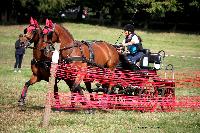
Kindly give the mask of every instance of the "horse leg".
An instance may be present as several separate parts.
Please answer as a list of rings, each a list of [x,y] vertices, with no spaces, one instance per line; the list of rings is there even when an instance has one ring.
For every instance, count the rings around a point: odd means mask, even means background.
[[[75,94],[74,96],[73,92],[74,93],[72,88],[74,83],[74,82],[75,81],[71,80],[67,79],[69,80],[65,80],[66,83],[70,89],[70,90],[72,93],[71,100],[71,103],[72,111],[75,106],[75,102],[73,102],[72,101],[74,101]]]
[[[111,90],[109,86],[109,83],[106,83],[102,84],[102,86],[104,93],[111,94]]]
[[[90,94],[92,94],[93,91],[91,87],[91,82],[87,81],[84,82],[87,89],[87,90]],[[93,96],[91,95],[90,95],[90,100],[94,100]]]
[[[102,84],[102,88],[104,89],[104,93],[105,92],[108,94],[112,94],[113,92],[112,88],[113,84],[112,86],[111,83],[113,79],[111,78],[114,76],[110,76],[112,77],[109,77],[109,82],[105,83]],[[115,74],[114,73],[114,71],[111,71],[111,75]]]
[[[71,91],[75,93],[83,93],[82,88],[80,86],[81,80],[82,82],[85,76],[85,72],[79,72],[76,77],[72,86]],[[88,84],[87,83],[87,85],[88,85]]]
[[[87,89],[90,95],[90,100],[93,101],[95,100],[92,94],[93,91],[91,87],[91,82],[87,81],[84,82]],[[87,109],[85,113],[89,114],[93,114],[96,112],[92,109],[88,109],[88,111]]]
[[[115,73],[115,69],[118,63],[118,58],[116,58],[114,57],[119,57],[117,55],[119,54],[115,55],[117,56],[110,56],[113,57],[115,58],[109,58],[111,59],[108,61],[106,65],[107,65],[107,66],[111,71],[110,70],[112,77],[110,78],[112,82],[113,78],[112,78]],[[108,83],[107,86],[108,87],[107,94],[111,94],[113,90],[112,91],[112,87],[111,83]]]
[[[113,92],[112,87],[113,86],[109,84],[108,87],[107,95],[108,94],[112,94]]]
[[[34,75],[32,75],[29,81],[26,82],[22,90],[22,92],[19,100],[18,103],[19,106],[24,106],[25,104],[25,100],[28,89],[29,86],[34,84],[35,83],[39,81],[38,77]]]
[[[90,100],[93,101],[94,101],[94,98],[92,94],[93,91],[91,87],[91,82],[90,81],[86,81],[84,82],[88,92],[89,92],[90,96]]]
[[[60,108],[60,102],[58,92],[58,87],[57,82],[58,84],[58,80],[59,79],[55,78],[54,89],[54,97],[56,101],[55,100],[56,106],[56,108]]]
[[[85,76],[85,74],[81,72],[78,74],[77,75],[77,76],[72,86],[71,92],[72,91],[73,93],[77,93],[80,94],[84,99],[83,90],[80,85],[81,81],[83,81],[83,80]],[[86,102],[81,102],[82,105],[86,105]]]

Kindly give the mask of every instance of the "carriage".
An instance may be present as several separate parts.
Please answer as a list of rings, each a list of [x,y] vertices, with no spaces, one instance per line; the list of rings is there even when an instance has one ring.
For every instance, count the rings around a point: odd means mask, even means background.
[[[175,91],[174,89],[175,85],[173,73],[173,65],[170,64],[165,67],[166,71],[171,70],[172,74],[172,78],[160,78],[157,72],[162,68],[162,64],[166,53],[162,50],[157,53],[153,53],[148,49],[144,49],[144,56],[135,65],[131,65],[124,61],[124,48],[119,45],[111,45],[104,41],[89,40],[79,41],[74,40],[70,32],[63,27],[57,24],[53,24],[52,21],[47,20],[46,25],[42,30],[39,26],[36,20],[31,19],[30,24],[25,35],[25,36],[30,42],[34,42],[33,52],[34,52],[33,56],[35,61],[31,65],[36,68],[32,70],[34,74],[29,81],[24,86],[21,97],[19,101],[20,105],[24,105],[25,101],[24,100],[29,86],[41,80],[46,76],[46,81],[49,81],[50,69],[44,69],[39,63],[47,64],[43,60],[42,56],[35,56],[39,53],[46,57],[49,63],[52,55],[53,54],[46,54],[52,51],[48,48],[56,42],[61,43],[59,51],[60,51],[59,57],[60,57],[55,78],[56,78],[54,86],[54,97],[58,104],[62,106],[59,96],[57,83],[61,80],[64,80],[69,87],[72,93],[70,102],[73,103],[77,102],[82,103],[83,107],[89,108],[96,107],[104,108],[105,104],[107,109],[113,109],[113,107],[123,109],[135,109],[135,105],[142,104],[148,104],[157,103],[152,106],[151,104],[151,110],[155,110],[155,105],[160,104],[162,109],[166,107],[169,108],[173,102],[175,97]],[[81,80],[85,82],[86,88],[89,92],[89,99],[85,99],[80,84]],[[96,88],[92,89],[90,84],[96,81]],[[81,98],[76,97],[75,93],[81,94]],[[35,69],[43,69],[40,71],[34,72]],[[143,110],[141,105],[139,110]],[[99,95],[100,91],[104,94]],[[102,98],[104,102],[102,103]],[[127,100],[129,101],[127,105]]]
[[[116,68],[115,72],[114,73],[114,79],[113,76],[113,72],[111,75],[112,78],[110,82],[114,81],[118,79],[119,81],[117,81],[113,87],[113,93],[122,94],[135,95],[140,94],[141,97],[146,90],[144,90],[144,84],[151,84],[153,85],[150,91],[154,91],[154,95],[158,95],[159,94],[163,96],[175,96],[175,92],[174,89],[175,85],[174,76],[174,70],[173,65],[169,64],[165,66],[165,78],[160,78],[156,71],[163,69],[165,55],[165,51],[162,50],[156,53],[152,53],[149,49],[144,49],[143,51],[144,55],[138,60],[136,64],[130,64],[124,59],[127,53],[128,52],[124,50],[125,48],[121,45],[113,45],[117,50],[119,53],[120,61]],[[96,86],[98,87],[94,90],[97,92],[102,91],[104,90],[101,85],[97,83]],[[94,66],[90,66],[90,68],[96,66],[95,62],[87,61],[88,62]],[[94,40],[89,40],[85,41],[86,40],[83,41],[87,43],[90,45]],[[109,73],[110,72],[105,70],[108,68],[102,68],[108,73],[103,73],[106,75],[110,74]],[[126,83],[120,83],[118,82],[123,82],[119,78],[123,78],[124,82],[128,82]],[[98,73],[99,73],[98,69],[96,73],[97,76],[95,77],[99,77]],[[132,81],[130,82],[129,80],[133,80],[133,83]],[[115,89],[121,89],[117,91]],[[167,74],[171,76],[167,76],[167,75]]]
[[[149,104],[149,102],[154,103],[160,102],[160,106],[162,111],[170,111],[172,110],[174,105],[173,104],[175,101],[175,88],[174,73],[174,69],[172,64],[167,64],[169,65],[164,66],[165,51],[161,50],[156,53],[151,52],[149,49],[142,49],[144,54],[138,61],[134,66],[134,64],[130,66],[130,65],[125,63],[126,66],[129,66],[125,69],[130,69],[129,74],[132,70],[133,71],[140,77],[133,81],[135,82],[130,82],[130,85],[126,86],[127,87],[119,86],[117,87],[121,88],[123,94],[130,95],[137,97],[136,99],[140,99],[138,100],[141,101],[145,99],[144,103],[146,103],[146,99],[148,99],[147,106],[149,107],[143,107],[138,109],[141,111],[153,111],[157,108],[157,104]],[[121,61],[124,61],[123,57],[127,54],[124,47],[120,45],[115,45],[116,48],[117,46],[118,51],[121,52],[120,58],[122,58]],[[160,69],[164,69],[164,78],[159,75],[158,76],[158,71],[162,70]],[[124,66],[124,62],[120,62],[120,65],[117,67],[123,70]],[[129,76],[133,76],[135,75],[131,75]]]
[[[92,94],[89,94],[88,98],[82,95],[81,99],[79,94],[71,96],[65,96],[73,98],[73,100],[67,100],[79,103],[84,103],[86,104],[76,107],[74,106],[75,109],[92,108],[115,109],[130,110],[151,111],[155,111],[159,105],[160,109],[158,110],[171,111],[175,100],[175,86],[173,65],[169,64],[170,65],[165,66],[165,77],[163,78],[160,77],[157,72],[162,69],[163,69],[163,65],[165,56],[165,52],[162,50],[156,53],[152,53],[149,49],[143,49],[144,55],[136,64],[132,65],[125,61],[124,57],[126,53],[123,46],[119,45],[113,45],[117,50],[119,52],[120,62],[115,69],[114,72],[111,71],[107,68],[102,68],[95,63],[94,61],[90,60],[83,60],[89,64],[91,64],[84,70],[88,72],[87,73],[84,80],[92,82],[96,81],[95,86],[92,90]],[[75,68],[70,66],[69,61],[65,61],[59,65],[57,72],[57,76],[60,77],[73,80],[80,69]],[[111,84],[112,84],[112,90],[110,94],[105,94],[108,92],[106,87],[102,86],[105,82]],[[83,43],[87,43],[87,45],[91,45],[97,40],[84,40]],[[82,88],[83,90],[87,90],[87,88]]]

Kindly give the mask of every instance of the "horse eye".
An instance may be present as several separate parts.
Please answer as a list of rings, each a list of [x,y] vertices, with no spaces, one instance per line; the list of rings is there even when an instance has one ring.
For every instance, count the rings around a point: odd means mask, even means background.
[[[28,33],[27,32],[27,28],[24,29],[24,34]]]
[[[31,32],[36,33],[38,31],[35,29]]]
[[[44,33],[43,32],[39,34],[41,35],[39,36],[44,37]]]
[[[52,38],[53,32],[51,31],[47,34],[48,38]]]

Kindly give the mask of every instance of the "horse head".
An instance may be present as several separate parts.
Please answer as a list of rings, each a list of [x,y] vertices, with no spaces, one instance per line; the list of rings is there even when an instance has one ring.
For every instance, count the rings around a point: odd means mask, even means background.
[[[55,34],[54,30],[54,26],[55,26],[51,20],[47,19],[46,20],[46,24],[43,29],[44,41],[45,42],[51,44],[58,41],[58,37],[56,35],[52,35]]]
[[[48,58],[50,58],[52,55],[52,51],[53,47],[52,49],[48,44],[44,42],[42,31],[42,29],[39,25],[36,19],[35,19],[31,17],[30,19],[30,23],[27,28],[24,29],[24,34],[23,38],[25,39],[22,39],[27,41],[24,41],[24,43],[25,47],[29,47],[40,51],[42,52],[34,52],[35,57],[37,57],[41,55],[42,54],[43,54]],[[34,43],[34,47],[30,47],[31,43]]]
[[[38,43],[39,39],[40,39],[40,35],[42,31],[42,29],[39,25],[37,21],[38,20],[36,20],[31,17],[30,19],[30,23],[27,28],[24,29],[24,38],[25,36],[31,45],[32,42],[37,43]]]
[[[49,44],[49,45],[53,45],[55,42],[60,43],[62,44],[60,45],[65,45],[72,44],[74,43],[74,39],[70,32],[68,30],[61,26],[57,24],[52,22],[52,20],[48,19],[46,19],[46,24],[43,29],[44,41],[45,42]]]

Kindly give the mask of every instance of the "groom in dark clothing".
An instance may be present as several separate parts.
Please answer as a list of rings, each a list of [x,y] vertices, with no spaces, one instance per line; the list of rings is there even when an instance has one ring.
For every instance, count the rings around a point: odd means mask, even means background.
[[[24,54],[25,54],[25,50],[24,43],[22,41],[23,35],[21,34],[20,33],[19,38],[15,43],[15,59],[16,59],[14,67],[14,72],[21,72],[21,66]]]

